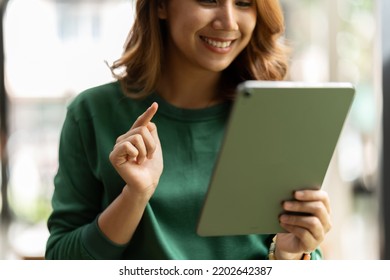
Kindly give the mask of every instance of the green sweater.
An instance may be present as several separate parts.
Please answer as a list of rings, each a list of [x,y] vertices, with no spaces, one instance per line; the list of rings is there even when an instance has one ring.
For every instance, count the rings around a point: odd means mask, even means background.
[[[54,181],[55,188],[52,200],[53,211],[48,221],[50,236],[47,244],[46,259],[240,259],[266,259],[272,235],[256,235],[225,237],[200,237],[195,233],[201,206],[206,192],[211,173],[221,142],[230,106],[225,104],[197,110],[182,109],[172,106],[155,94],[141,100],[135,100],[125,97],[118,82],[114,82],[87,90],[76,97],[69,107],[61,134],[59,154],[59,169]],[[153,120],[157,125],[164,158],[164,169],[157,188],[145,211],[142,219],[131,241],[125,245],[118,245],[108,240],[98,228],[97,219],[99,215],[121,192],[125,184],[112,166],[108,158],[117,138],[128,130],[139,115],[143,113],[154,100],[159,104],[159,109]],[[318,251],[313,257],[320,257]]]

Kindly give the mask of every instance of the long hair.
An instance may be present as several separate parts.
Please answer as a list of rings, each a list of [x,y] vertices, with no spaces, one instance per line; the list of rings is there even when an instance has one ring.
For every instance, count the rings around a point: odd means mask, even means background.
[[[220,93],[230,100],[234,96],[234,91],[238,83],[247,80],[283,80],[287,72],[288,66],[288,49],[283,40],[284,30],[284,19],[282,10],[278,0],[256,0],[257,10],[257,22],[251,39],[248,45],[226,70],[222,74]],[[154,91],[161,74],[161,67],[164,63],[164,38],[166,38],[167,32],[164,22],[158,18],[158,2],[167,0],[137,0],[135,21],[128,37],[123,56],[112,64],[111,70],[114,75],[121,83],[124,91],[128,96],[136,98],[144,97]]]

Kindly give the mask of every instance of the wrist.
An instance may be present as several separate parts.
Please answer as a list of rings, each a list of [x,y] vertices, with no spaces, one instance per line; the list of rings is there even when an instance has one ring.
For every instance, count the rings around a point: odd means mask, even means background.
[[[310,260],[311,258],[311,254],[310,252],[298,253],[293,253],[281,252],[278,250],[276,250],[275,255],[275,259],[282,260]]]
[[[130,200],[134,203],[135,202],[138,204],[144,204],[146,205],[149,201],[151,197],[153,194],[153,192],[142,192],[136,191],[128,185],[127,184],[123,187],[122,192],[122,196],[126,199]]]
[[[295,253],[281,252],[281,251],[277,249],[277,236],[276,234],[273,238],[269,248],[269,252],[268,256],[269,260],[310,260],[311,258],[311,252]]]

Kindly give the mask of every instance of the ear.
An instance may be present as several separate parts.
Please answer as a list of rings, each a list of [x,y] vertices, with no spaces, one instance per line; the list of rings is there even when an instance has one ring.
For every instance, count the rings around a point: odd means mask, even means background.
[[[158,15],[159,19],[167,19],[166,2],[165,0],[158,0]]]

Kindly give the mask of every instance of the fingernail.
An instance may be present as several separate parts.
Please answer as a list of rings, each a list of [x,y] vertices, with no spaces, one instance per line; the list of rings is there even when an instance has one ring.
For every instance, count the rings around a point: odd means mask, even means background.
[[[290,202],[286,201],[284,204],[284,208],[287,210],[290,210],[291,209],[293,204]]]
[[[298,198],[302,198],[304,196],[304,192],[302,191],[296,191],[295,193],[295,197]]]
[[[281,217],[280,215],[280,222],[284,223],[288,221],[288,217],[286,215],[282,215]]]

